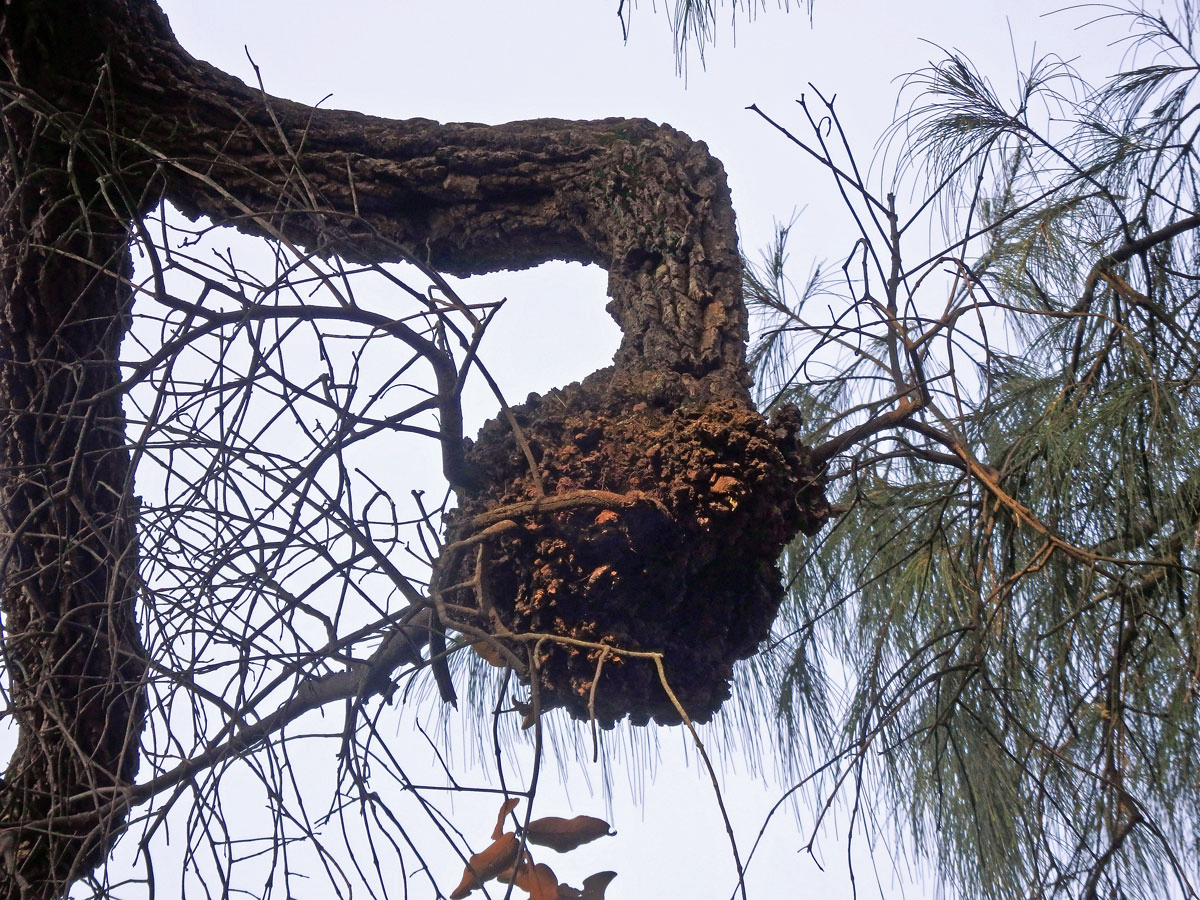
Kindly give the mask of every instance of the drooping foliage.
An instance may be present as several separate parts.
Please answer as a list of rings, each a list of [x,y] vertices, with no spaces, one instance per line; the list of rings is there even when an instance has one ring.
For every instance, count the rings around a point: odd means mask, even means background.
[[[677,72],[682,75],[686,71],[690,50],[695,49],[703,66],[706,48],[716,43],[723,30],[724,14],[727,8],[730,32],[735,34],[740,18],[751,23],[770,8],[766,0],[695,0],[670,0],[662,5],[671,32]],[[634,10],[638,7],[636,0],[618,0],[617,12],[624,35],[628,38]],[[777,0],[776,4],[782,13],[803,7],[812,13],[812,0]]]
[[[796,545],[789,553],[791,601],[773,660],[782,723],[800,743],[815,729],[833,765],[814,783],[820,799],[843,789],[854,798],[855,826],[905,812],[912,842],[965,897],[1195,897],[1200,869],[1200,718],[1196,702],[1200,680],[1200,359],[1200,157],[1194,144],[1200,124],[1200,67],[1194,46],[1200,15],[1188,2],[1161,14],[1138,7],[1102,8],[1091,28],[1129,30],[1122,71],[1095,88],[1059,57],[1044,58],[1024,75],[1017,97],[1005,100],[967,58],[956,53],[905,81],[905,110],[883,145],[893,187],[874,194],[843,137],[834,106],[819,95],[802,103],[811,139],[771,122],[836,177],[860,236],[848,256],[814,271],[799,291],[788,280],[787,226],[747,279],[748,292],[763,315],[755,362],[763,403],[796,402],[817,431],[808,438],[830,462],[830,496],[841,516],[817,544]]]

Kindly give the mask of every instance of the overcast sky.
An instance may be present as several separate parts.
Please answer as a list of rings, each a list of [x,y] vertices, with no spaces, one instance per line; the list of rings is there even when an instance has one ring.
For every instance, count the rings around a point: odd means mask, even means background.
[[[172,0],[162,3],[182,44],[195,55],[250,81],[252,56],[270,94],[383,116],[494,123],[525,118],[643,117],[670,124],[707,143],[727,168],[745,251],[752,256],[770,239],[774,222],[800,214],[792,247],[797,279],[803,278],[812,259],[844,256],[853,237],[825,174],[745,107],[752,103],[799,130],[804,126],[794,101],[814,86],[833,96],[862,163],[871,164],[876,139],[893,118],[900,77],[943,55],[937,46],[965,51],[1005,94],[1036,52],[1056,51],[1069,59],[1094,49],[1105,61],[1107,30],[1074,31],[1089,15],[1078,10],[1044,18],[1055,3],[977,1],[961,4],[921,0],[898,2],[817,0],[811,25],[804,11],[782,12],[773,4],[753,22],[723,29],[703,68],[694,50],[685,80],[677,76],[665,16],[644,0],[633,15],[630,41],[624,44],[614,0],[440,0],[348,0],[335,4],[305,0]],[[609,889],[610,900],[662,897],[727,898],[735,887],[729,846],[706,780],[680,749],[686,742],[674,729],[662,732],[655,776],[642,792],[629,790],[622,769],[651,764],[616,745],[612,819],[620,834],[553,862],[563,880],[576,884],[591,870],[613,868],[621,874]],[[575,265],[546,265],[530,272],[471,279],[469,299],[510,298],[484,356],[511,400],[576,379],[609,362],[619,334],[604,312],[604,272]],[[824,871],[802,849],[812,813],[775,819],[749,871],[750,897],[763,900],[850,896],[845,846],[836,826],[823,833],[818,852]],[[725,782],[743,854],[754,840],[765,814],[787,785],[750,775],[745,764],[728,769]],[[600,782],[600,769],[571,761],[566,766],[573,812],[602,814],[604,799],[584,786]],[[859,896],[902,896],[881,853],[882,890],[864,855],[857,855]],[[547,784],[544,814],[569,814],[553,806],[562,789]],[[471,414],[475,425],[495,412],[483,398]],[[474,809],[466,799],[458,808],[467,827]],[[458,875],[452,862],[444,877],[447,890]],[[469,747],[454,753],[468,771]],[[926,888],[908,888],[904,896],[926,897]]]

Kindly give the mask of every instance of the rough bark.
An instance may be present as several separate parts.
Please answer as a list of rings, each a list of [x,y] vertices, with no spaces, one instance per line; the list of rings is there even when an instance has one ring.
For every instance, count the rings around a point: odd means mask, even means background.
[[[53,897],[102,858],[119,830],[121,804],[97,807],[95,799],[119,792],[135,775],[143,661],[135,625],[135,547],[115,360],[129,300],[126,246],[130,224],[163,196],[186,212],[326,253],[372,262],[416,259],[452,274],[479,273],[561,259],[601,264],[609,271],[610,309],[625,333],[614,369],[570,392],[571,410],[555,419],[533,402],[520,414],[543,424],[541,458],[558,465],[546,484],[560,494],[595,486],[661,506],[686,583],[672,594],[672,624],[642,636],[597,632],[595,638],[653,648],[660,633],[686,644],[687,605],[711,589],[720,599],[704,607],[703,639],[719,642],[719,663],[693,693],[708,712],[719,702],[730,659],[752,651],[779,600],[772,559],[789,535],[818,526],[825,513],[818,478],[795,442],[793,422],[773,432],[752,410],[744,361],[746,323],[733,213],[722,167],[699,141],[644,120],[534,121],[497,126],[385,120],[356,113],[315,109],[268,96],[187,55],[174,40],[165,17],[149,0],[10,0],[0,13],[6,101],[0,328],[0,493],[4,506],[4,651],[20,742],[0,791],[0,897]],[[512,434],[494,425],[471,454],[481,478],[449,470],[471,515],[536,495],[527,471],[502,461]],[[527,578],[539,555],[508,544],[494,548],[512,567],[509,607],[536,586]],[[606,716],[659,714],[662,700],[633,689],[613,699]],[[562,429],[591,409],[603,413],[611,429],[586,445]],[[641,441],[675,428],[695,437],[666,443],[669,460],[643,467]],[[635,535],[620,576],[631,583],[656,539]],[[729,539],[762,544],[731,555],[728,571],[711,568]],[[568,516],[549,523],[534,514],[521,527],[588,530]],[[547,686],[563,696],[583,686],[576,671]],[[705,522],[687,521],[741,503],[743,513]],[[627,583],[604,603],[632,602]],[[470,539],[472,517],[463,513],[457,537]],[[741,589],[748,585],[757,598],[744,615]],[[568,568],[584,565],[572,549]],[[511,618],[504,628],[534,626]],[[750,436],[762,445],[747,456]]]
[[[0,606],[10,714],[19,728],[18,744],[0,786],[0,898],[56,896],[102,860],[122,826],[124,816],[110,804],[115,790],[133,781],[143,715],[143,657],[134,611],[137,566],[128,454],[115,364],[129,306],[128,209],[102,185],[112,166],[105,151],[36,108],[36,97],[5,110],[3,155],[0,159],[0,551]],[[37,29],[9,14],[0,26],[10,78],[44,82],[52,61]]]
[[[471,123],[441,124],[427,119],[389,120],[346,111],[317,109],[265,95],[180,49],[157,7],[138,0],[91,0],[88,24],[101,38],[109,67],[102,73],[85,71],[60,83],[68,108],[82,109],[102,97],[125,139],[125,174],[148,180],[151,165],[166,183],[165,196],[186,212],[289,240],[316,251],[374,262],[416,258],[450,274],[477,274],[562,259],[604,265],[610,273],[611,310],[626,334],[618,361],[702,372],[726,370],[744,382],[745,310],[740,297],[740,265],[733,212],[722,166],[700,141],[643,119],[615,119],[587,122],[546,119],[490,126]]]
[[[775,560],[797,532],[814,533],[829,515],[820,471],[796,436],[800,421],[791,407],[769,423],[750,406],[700,380],[668,371],[602,371],[515,408],[514,415],[538,467],[535,478],[508,422],[494,420],[486,425],[467,455],[485,475],[483,490],[468,492],[448,531],[451,541],[434,584],[445,620],[477,640],[475,649],[493,664],[513,666],[527,682],[536,678],[540,703],[607,726],[627,716],[635,723],[679,723],[678,701],[690,719],[706,722],[728,696],[733,662],[750,656],[767,636],[784,593]],[[621,652],[660,653],[674,701],[665,692],[656,664]],[[570,642],[547,639],[535,650],[532,635],[565,636]]]

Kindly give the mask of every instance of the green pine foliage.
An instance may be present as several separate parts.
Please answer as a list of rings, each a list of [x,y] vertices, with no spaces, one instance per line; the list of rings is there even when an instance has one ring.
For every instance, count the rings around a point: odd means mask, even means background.
[[[811,425],[810,441],[829,459],[830,493],[840,515],[817,540],[800,541],[789,552],[790,598],[774,646],[759,663],[774,679],[781,729],[791,733],[817,803],[845,791],[858,818],[886,832],[902,814],[912,844],[962,896],[988,898],[1197,896],[1200,885],[1200,397],[1200,62],[1193,51],[1200,15],[1188,1],[1175,10],[1098,7],[1093,29],[1129,34],[1125,70],[1095,89],[1056,57],[1034,65],[1014,99],[1003,98],[968,60],[957,55],[907,80],[908,112],[889,132],[884,150],[896,179],[889,196],[874,196],[851,156],[842,156],[833,104],[805,103],[812,139],[776,127],[838,178],[861,236],[846,259],[815,269],[799,290],[788,281],[787,225],[758,264],[748,266],[746,288],[761,323],[753,361],[764,407],[794,402]],[[924,186],[907,213],[894,200]]]
[[[663,6],[672,36],[677,72],[685,75],[690,51],[694,48],[703,66],[706,48],[718,42],[727,14],[730,33],[735,34],[739,20],[753,21],[772,6],[784,13],[803,5],[812,14],[812,0],[777,0],[769,6],[766,0],[664,0]],[[617,9],[624,34],[628,38],[634,11],[638,5],[637,0],[618,0]],[[659,7],[653,3],[656,12]]]

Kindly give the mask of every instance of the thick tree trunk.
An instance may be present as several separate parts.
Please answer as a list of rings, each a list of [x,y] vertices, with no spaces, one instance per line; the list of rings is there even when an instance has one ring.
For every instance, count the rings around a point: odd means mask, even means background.
[[[99,146],[75,139],[39,109],[33,97],[7,107],[0,173],[0,604],[10,712],[19,729],[18,745],[0,787],[0,898],[55,897],[102,860],[125,821],[113,793],[133,782],[143,713],[144,660],[134,613],[137,565],[129,464],[115,361],[124,330],[129,300],[128,211],[113,211],[102,180],[112,167]],[[11,16],[2,22],[11,76],[36,76],[43,63],[36,29],[15,30]],[[24,73],[12,61],[18,49],[24,54]]]
[[[318,110],[269,97],[189,56],[175,41],[161,11],[148,0],[11,0],[0,9],[0,55],[6,70],[0,269],[0,498],[3,502],[4,654],[20,741],[0,792],[0,898],[52,898],[104,856],[119,830],[124,808],[121,791],[136,771],[144,663],[135,625],[136,554],[116,362],[129,301],[128,225],[164,196],[185,211],[330,254],[374,262],[416,259],[453,274],[479,273],[561,259],[602,264],[610,273],[611,310],[625,333],[617,359],[620,400],[607,411],[623,434],[645,406],[636,394],[656,390],[654,372],[669,373],[670,389],[657,398],[721,400],[751,409],[744,356],[747,329],[733,213],[723,171],[702,143],[644,120],[536,121],[497,126],[385,120],[348,112]],[[820,520],[820,504],[800,512],[788,498],[765,553],[772,556],[782,535]],[[803,460],[774,454],[771,465],[794,480],[803,474]],[[742,451],[732,444],[720,452],[735,472]],[[758,559],[739,564],[760,581],[766,572]],[[734,642],[742,655],[757,638],[747,633]],[[767,505],[782,503],[773,487]]]

